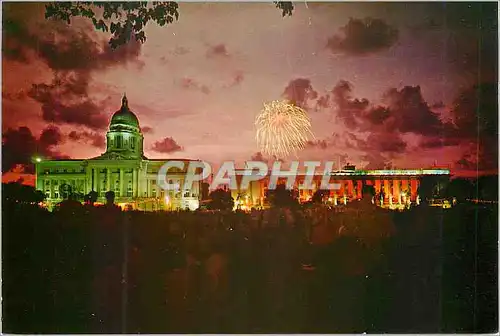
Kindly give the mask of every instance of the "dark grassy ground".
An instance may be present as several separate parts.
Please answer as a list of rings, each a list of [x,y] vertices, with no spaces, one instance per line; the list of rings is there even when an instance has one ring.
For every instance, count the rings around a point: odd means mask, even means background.
[[[227,216],[221,230],[214,234],[205,226],[216,225],[210,217],[198,218],[135,213],[112,214],[96,211],[74,214],[53,214],[31,207],[22,207],[4,204],[2,218],[3,331],[9,333],[78,333],[113,332],[142,333],[277,332],[300,333],[373,332],[432,332],[492,332],[498,330],[497,265],[497,207],[462,205],[450,210],[423,208],[391,215],[397,231],[377,252],[363,247],[355,240],[347,238],[338,239],[314,253],[315,271],[303,271],[300,264],[311,248],[303,243],[302,230],[285,228],[261,229],[246,233],[240,228],[246,217]],[[202,261],[216,251],[227,257],[227,279],[216,292],[209,292],[209,280],[202,266],[186,266],[187,253]],[[361,259],[361,273],[352,272],[352,264]],[[227,231],[223,227],[239,223],[233,231]],[[371,262],[374,253],[381,254],[377,262]],[[204,248],[203,237],[209,237],[209,246]],[[173,222],[183,229],[176,233]],[[307,217],[302,224],[308,225]]]

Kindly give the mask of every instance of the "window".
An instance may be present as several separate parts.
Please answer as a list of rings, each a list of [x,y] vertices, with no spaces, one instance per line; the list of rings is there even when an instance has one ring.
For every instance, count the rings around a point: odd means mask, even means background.
[[[50,192],[46,192],[45,194],[46,198],[50,198]]]
[[[54,196],[56,199],[59,198],[59,194],[60,193],[56,192],[55,191]]]
[[[123,144],[123,140],[122,135],[117,135],[116,138],[116,148],[122,148]]]
[[[130,145],[131,149],[135,149],[135,139],[133,136],[130,140]]]

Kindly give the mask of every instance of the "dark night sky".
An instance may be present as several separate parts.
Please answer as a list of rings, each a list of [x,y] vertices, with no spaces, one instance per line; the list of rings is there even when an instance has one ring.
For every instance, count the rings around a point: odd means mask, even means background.
[[[153,158],[199,158],[214,163],[232,159],[240,166],[247,160],[261,156],[255,140],[254,119],[266,101],[285,98],[292,99],[309,112],[316,140],[298,154],[300,160],[335,160],[339,157],[360,167],[381,168],[389,162],[399,168],[417,168],[437,164],[450,166],[454,172],[467,175],[498,170],[497,115],[497,42],[497,3],[301,3],[296,4],[293,16],[284,18],[271,3],[180,3],[180,20],[167,27],[147,25],[145,45],[133,43],[114,52],[107,47],[108,34],[95,32],[86,22],[74,21],[71,26],[45,21],[43,3],[3,3],[2,95],[3,171],[25,162],[36,152],[53,157],[87,158],[104,152],[104,137],[111,114],[119,108],[123,92],[127,93],[130,107],[138,116],[144,131],[146,156]]]

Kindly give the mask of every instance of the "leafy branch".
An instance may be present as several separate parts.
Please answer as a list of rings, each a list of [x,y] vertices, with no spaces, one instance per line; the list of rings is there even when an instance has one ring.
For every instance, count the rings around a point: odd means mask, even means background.
[[[282,10],[282,15],[283,17],[287,15],[290,16],[293,14],[294,6],[292,2],[278,1],[274,1],[274,3],[278,9]]]
[[[164,26],[170,24],[179,19],[178,4],[172,1],[165,2],[159,1],[151,2],[52,2],[46,5],[45,18],[54,20],[63,21],[70,25],[72,18],[79,17],[90,19],[96,30],[105,32],[109,31],[112,35],[109,41],[111,48],[115,49],[120,46],[127,44],[132,37],[137,41],[144,43],[146,39],[144,28],[151,20],[160,26]],[[274,3],[282,12],[282,16],[291,16],[294,8],[292,2],[275,1]]]
[[[146,39],[144,28],[148,22],[152,21],[161,26],[172,23],[179,18],[178,5],[176,2],[161,2],[156,1],[152,2],[53,2],[46,5],[45,19],[64,21],[70,24],[73,17],[83,17],[91,20],[95,28],[104,32],[111,32],[112,35],[109,42],[110,46],[114,49],[129,42],[132,37],[137,41],[144,43]],[[98,16],[97,9],[101,9],[102,15]]]

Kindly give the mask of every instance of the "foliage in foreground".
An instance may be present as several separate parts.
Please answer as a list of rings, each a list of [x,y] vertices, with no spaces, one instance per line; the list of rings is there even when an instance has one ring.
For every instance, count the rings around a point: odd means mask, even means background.
[[[93,26],[98,30],[112,33],[109,43],[113,49],[126,44],[130,41],[132,37],[137,41],[143,43],[147,40],[144,30],[145,26],[150,22],[154,22],[160,26],[164,26],[170,24],[179,19],[178,3],[173,1],[154,1],[152,2],[52,2],[46,5],[45,18],[54,20],[63,21],[70,25],[72,18],[81,17],[92,21]],[[274,1],[275,6],[282,11],[282,16],[291,16],[294,8],[292,2]]]

